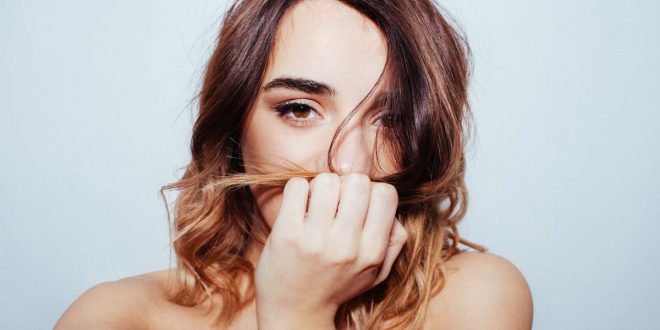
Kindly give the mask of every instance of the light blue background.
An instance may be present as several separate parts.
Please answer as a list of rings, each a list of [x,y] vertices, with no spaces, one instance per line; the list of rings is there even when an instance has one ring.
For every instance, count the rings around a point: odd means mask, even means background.
[[[660,93],[660,1],[496,1],[454,0],[444,2],[466,30],[475,58],[472,97],[478,138],[470,149],[468,181],[471,196],[469,213],[462,224],[462,234],[514,262],[528,278],[535,301],[535,329],[660,329],[660,256],[657,236],[660,231],[660,108],[657,98]],[[69,304],[87,288],[97,283],[168,267],[168,235],[164,205],[158,194],[160,186],[178,179],[187,160],[195,92],[226,5],[224,1],[126,1],[109,3],[67,0],[63,1],[0,1],[0,298],[0,329],[49,329]]]

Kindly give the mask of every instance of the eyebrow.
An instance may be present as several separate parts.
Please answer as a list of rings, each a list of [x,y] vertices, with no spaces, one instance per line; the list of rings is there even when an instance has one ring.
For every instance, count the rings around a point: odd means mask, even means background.
[[[297,77],[283,76],[272,80],[265,85],[262,90],[266,91],[277,88],[283,88],[296,90],[308,93],[329,96],[336,96],[336,90],[329,85],[318,81]]]
[[[291,89],[313,94],[329,96],[334,97],[336,94],[336,90],[331,86],[325,83],[309,79],[298,77],[282,76],[272,80],[263,86],[263,90],[266,91],[273,89],[280,88]],[[393,94],[389,91],[382,91],[377,93],[371,105],[370,109],[375,109],[385,107]]]

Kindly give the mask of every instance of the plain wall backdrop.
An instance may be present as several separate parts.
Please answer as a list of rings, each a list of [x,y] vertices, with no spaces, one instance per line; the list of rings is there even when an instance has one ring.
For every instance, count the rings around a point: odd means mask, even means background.
[[[468,153],[470,205],[460,233],[515,263],[530,282],[535,307],[534,329],[660,329],[660,259],[658,234],[660,230],[660,69],[660,1],[494,1],[441,1],[464,27],[474,54],[474,76],[471,97],[478,137]],[[4,1],[0,1],[0,292],[0,329],[48,329],[77,296],[94,284],[168,267],[169,249],[165,206],[158,193],[160,186],[177,180],[189,159],[188,148],[195,104],[193,100],[227,1]]]

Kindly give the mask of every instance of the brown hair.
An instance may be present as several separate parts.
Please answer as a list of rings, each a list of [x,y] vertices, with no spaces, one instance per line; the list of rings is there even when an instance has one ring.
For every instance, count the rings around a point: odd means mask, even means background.
[[[445,261],[459,252],[458,243],[483,251],[483,247],[462,239],[458,234],[457,225],[467,211],[467,192],[465,184],[465,149],[472,130],[467,93],[470,70],[470,50],[464,38],[443,15],[439,6],[431,0],[401,1],[348,0],[342,1],[372,20],[381,30],[387,41],[387,62],[379,83],[387,71],[390,96],[385,102],[388,129],[383,131],[384,140],[397,158],[398,172],[375,180],[392,183],[400,194],[397,216],[410,234],[386,281],[341,305],[334,320],[339,327],[367,328],[421,328],[429,299],[441,290],[445,281]],[[246,174],[240,150],[242,128],[258,94],[271,55],[279,22],[286,10],[299,1],[236,0],[226,13],[215,50],[209,61],[199,96],[199,113],[193,129],[191,145],[192,158],[180,181],[161,187],[161,193],[174,188],[179,191],[173,213],[173,248],[177,257],[174,286],[169,294],[170,301],[190,306],[199,304],[216,292],[222,297],[222,306],[217,321],[228,323],[254,298],[253,267],[243,254],[250,239],[264,241],[267,234],[264,224],[259,221],[259,212],[248,185],[283,186],[289,178],[297,176],[312,178],[317,172],[291,171],[280,173]],[[247,295],[240,292],[241,281],[246,275],[249,280]],[[342,126],[333,137],[333,144]],[[331,147],[327,158],[332,158]]]

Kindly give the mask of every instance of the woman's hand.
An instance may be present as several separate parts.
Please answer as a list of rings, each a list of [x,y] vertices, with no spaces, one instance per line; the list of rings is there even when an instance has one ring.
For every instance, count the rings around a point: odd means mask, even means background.
[[[407,232],[395,216],[398,200],[396,189],[391,184],[372,182],[367,175],[352,173],[341,177],[332,173],[321,173],[310,182],[302,178],[294,178],[288,181],[284,189],[281,208],[258,262],[255,276],[256,284],[256,304],[260,329],[271,328],[334,328],[334,317],[339,305],[378,284],[385,279],[408,236]]]

